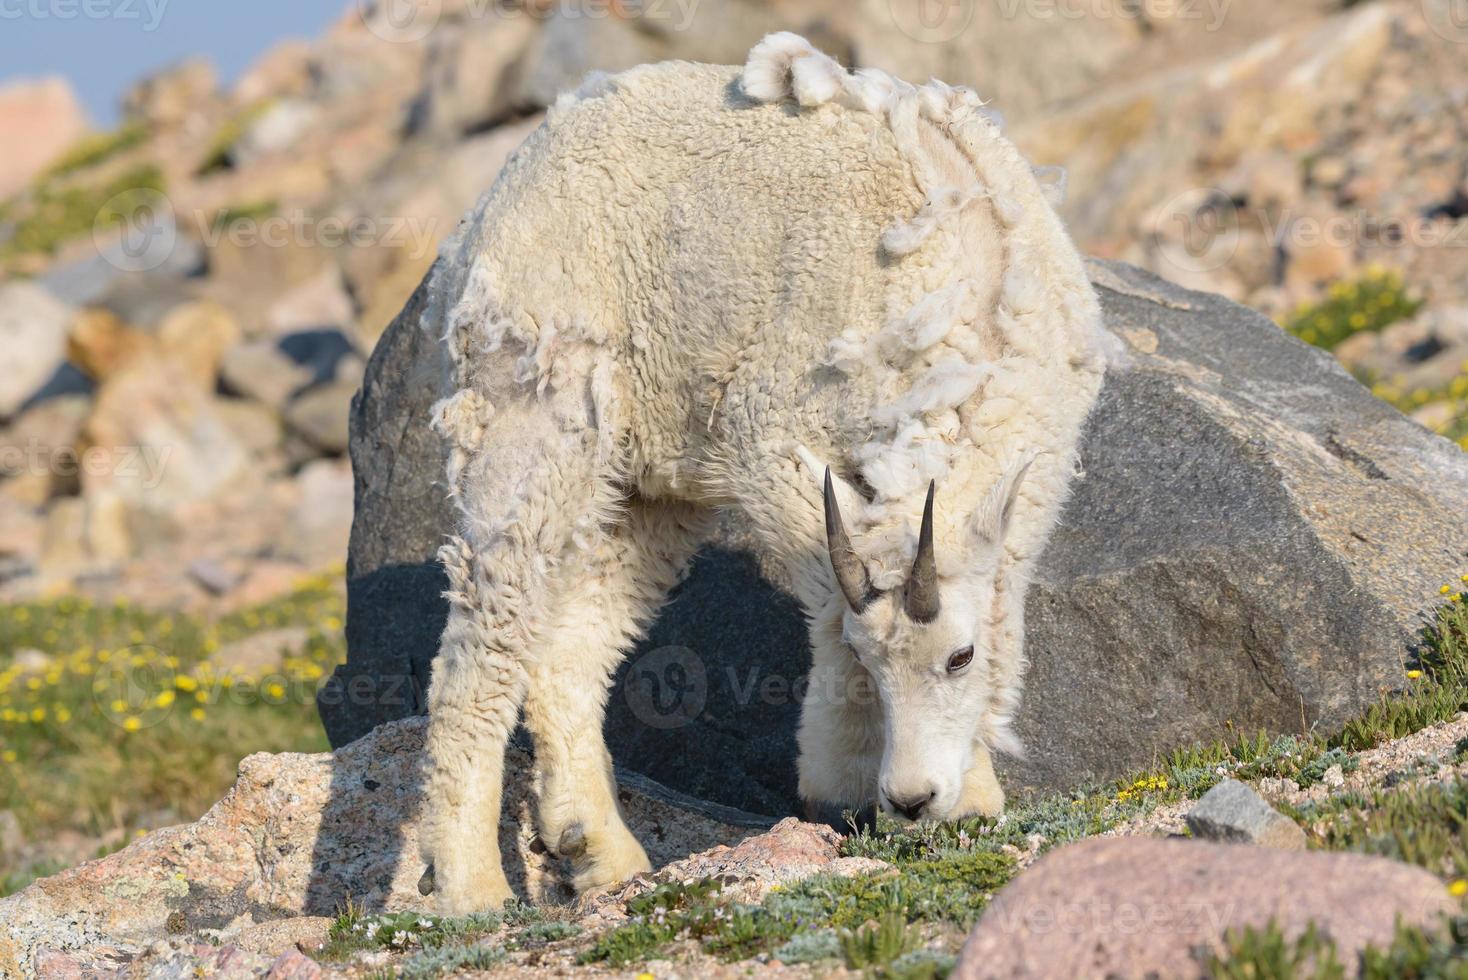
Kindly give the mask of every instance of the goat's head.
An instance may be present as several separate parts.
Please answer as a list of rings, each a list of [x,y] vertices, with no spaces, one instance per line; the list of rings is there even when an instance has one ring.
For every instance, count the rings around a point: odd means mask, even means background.
[[[884,744],[876,800],[883,811],[912,821],[954,815],[990,700],[998,630],[997,579],[1004,538],[1016,496],[1028,466],[1027,460],[1001,479],[945,543],[964,552],[943,565],[950,573],[940,574],[934,527],[935,486],[930,483],[911,565],[904,582],[884,589],[877,587],[848,535],[838,497],[859,500],[852,488],[825,474],[824,501],[828,554],[840,596],[839,641],[874,682],[882,713]]]

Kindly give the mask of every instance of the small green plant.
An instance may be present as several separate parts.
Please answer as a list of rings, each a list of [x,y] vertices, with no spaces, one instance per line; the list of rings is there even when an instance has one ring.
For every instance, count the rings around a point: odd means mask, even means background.
[[[1468,980],[1468,917],[1459,916],[1448,920],[1438,929],[1426,930],[1399,925],[1392,945],[1384,950],[1369,948],[1362,954],[1359,975],[1364,980]]]
[[[148,128],[143,122],[131,121],[112,131],[89,134],[68,148],[46,171],[43,180],[47,180],[66,176],[98,165],[146,141],[151,136]]]
[[[1209,963],[1209,974],[1216,980],[1343,980],[1345,973],[1334,944],[1312,924],[1300,935],[1293,940],[1286,937],[1277,924],[1271,923],[1265,930],[1248,927],[1239,931],[1231,930],[1226,939],[1226,953],[1222,956],[1214,956]]]
[[[107,227],[126,215],[119,212],[118,207],[128,205],[129,195],[144,192],[164,192],[164,178],[161,170],[151,163],[132,168],[98,187],[64,186],[48,183],[38,189],[16,216],[16,223],[10,239],[0,246],[0,259],[13,259],[21,256],[54,254],[62,245],[100,226]]]
[[[224,208],[218,211],[211,222],[211,226],[216,233],[226,231],[236,224],[257,222],[276,214],[279,209],[279,202],[271,199],[246,202]]]
[[[1441,876],[1468,877],[1468,784],[1460,781],[1444,784],[1433,782],[1377,791],[1368,795],[1348,794],[1320,807],[1306,807],[1300,813],[1307,825],[1319,828],[1313,832],[1318,843],[1329,849],[1356,851],[1384,856],[1420,866]]]
[[[882,974],[885,980],[943,980],[954,970],[957,958],[952,955],[924,949],[920,949],[899,956],[883,969]]]
[[[506,951],[502,948],[479,944],[466,946],[426,949],[409,957],[397,967],[395,976],[401,980],[430,980],[468,970],[487,970],[502,963],[507,957]]]
[[[267,99],[252,104],[242,109],[223,123],[211,141],[210,147],[195,172],[196,176],[201,177],[220,171],[229,169],[233,166],[232,149],[249,128],[274,106],[274,101]]]
[[[1423,305],[1423,300],[1409,295],[1398,272],[1374,267],[1357,281],[1336,283],[1323,301],[1298,307],[1284,322],[1284,328],[1305,342],[1330,351],[1348,337],[1361,332],[1378,332],[1391,324],[1413,317]]]
[[[836,931],[828,929],[818,929],[799,932],[773,952],[774,958],[785,964],[792,965],[806,964],[828,959],[834,959],[842,955],[841,945]]]
[[[1294,939],[1287,938],[1275,922],[1264,928],[1229,932],[1223,954],[1209,957],[1208,974],[1216,980],[1334,980],[1348,973],[1334,942],[1312,925]],[[1348,972],[1365,980],[1468,980],[1468,918],[1458,916],[1427,930],[1400,924],[1389,948],[1366,947]]]
[[[551,920],[533,923],[521,930],[515,937],[518,943],[549,943],[561,941],[580,935],[583,930],[581,926],[572,922]]]
[[[917,948],[922,942],[916,930],[911,928],[900,914],[888,913],[876,922],[867,924],[853,930],[843,930],[838,933],[838,941],[842,956],[849,968],[862,970],[885,966],[900,956]]]

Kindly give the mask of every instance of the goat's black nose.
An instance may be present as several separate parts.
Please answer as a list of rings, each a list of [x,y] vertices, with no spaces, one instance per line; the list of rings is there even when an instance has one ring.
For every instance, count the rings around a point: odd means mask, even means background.
[[[915,821],[919,819],[924,810],[936,795],[936,791],[930,791],[924,794],[921,793],[909,796],[898,796],[888,793],[884,793],[888,802],[895,811],[910,820]]]

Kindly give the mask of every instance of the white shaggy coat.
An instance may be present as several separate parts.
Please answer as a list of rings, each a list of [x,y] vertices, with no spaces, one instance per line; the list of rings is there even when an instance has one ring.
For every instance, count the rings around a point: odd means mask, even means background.
[[[429,764],[423,849],[442,909],[453,913],[488,907],[510,897],[496,843],[504,745],[523,707],[539,758],[539,832],[549,847],[575,861],[579,889],[598,889],[647,868],[646,856],[621,819],[602,725],[610,674],[676,582],[719,509],[737,511],[759,544],[782,563],[811,624],[812,674],[800,729],[799,789],[806,800],[854,806],[926,796],[925,817],[999,811],[1003,802],[989,750],[1016,748],[1010,728],[1024,670],[1022,607],[1027,578],[1055,523],[1074,469],[1077,437],[1100,387],[1099,310],[1079,258],[1029,166],[1002,136],[972,92],[933,82],[918,88],[876,71],[848,72],[793,34],[762,41],[743,70],[672,62],[594,78],[560,101],[443,250],[423,324],[451,348],[457,393],[437,406],[435,424],[452,446],[447,483],[464,516],[458,534],[442,551],[452,604],[430,690]],[[853,543],[881,597],[859,612],[842,600],[828,556],[820,487],[828,465]],[[943,611],[930,623],[907,619],[900,603],[929,481],[937,481],[935,538]],[[954,652],[970,644],[973,663],[954,671]]]

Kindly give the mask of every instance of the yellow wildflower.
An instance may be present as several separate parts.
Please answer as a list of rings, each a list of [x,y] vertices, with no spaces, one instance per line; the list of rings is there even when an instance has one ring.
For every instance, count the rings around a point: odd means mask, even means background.
[[[140,719],[134,716],[129,716],[124,721],[122,726],[124,730],[131,733],[139,731],[142,726]]]
[[[206,714],[202,708],[195,708],[191,710],[190,715],[191,719],[195,721],[201,721],[205,720]]]
[[[1407,670],[1406,676],[1410,679],[1416,680],[1422,676],[1422,671],[1418,669]]]
[[[174,702],[176,697],[174,692],[170,690],[161,692],[156,696],[155,701],[156,706],[160,708],[169,708]]]
[[[1455,897],[1461,898],[1468,894],[1468,880],[1459,878],[1455,880],[1448,885],[1448,890],[1451,895]]]
[[[6,750],[2,753],[0,753],[0,759],[7,763],[14,763],[18,760],[18,756],[15,750]]]

